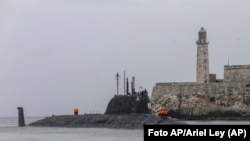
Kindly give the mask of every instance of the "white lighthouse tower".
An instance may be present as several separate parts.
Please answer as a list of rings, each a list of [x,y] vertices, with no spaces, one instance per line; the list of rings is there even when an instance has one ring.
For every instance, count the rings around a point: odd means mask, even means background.
[[[198,39],[196,43],[197,45],[197,83],[205,83],[209,82],[209,61],[208,50],[208,46],[209,42],[207,40],[207,34],[206,30],[202,27],[199,31],[198,35]]]

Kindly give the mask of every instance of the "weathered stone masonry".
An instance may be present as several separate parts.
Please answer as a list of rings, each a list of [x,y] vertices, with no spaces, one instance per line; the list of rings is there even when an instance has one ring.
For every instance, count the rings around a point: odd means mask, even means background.
[[[153,111],[156,112],[162,107],[166,107],[171,110],[178,111],[185,114],[195,115],[199,115],[206,114],[210,111],[223,108],[230,108],[244,110],[249,110],[250,102],[250,94],[245,84],[241,83],[227,83],[220,82],[216,83],[206,83],[202,84],[190,83],[158,83],[154,86],[153,91],[153,95],[151,99],[153,106]]]
[[[231,66],[227,65],[224,66],[224,79],[222,80],[216,79],[216,74],[209,74],[208,65],[208,43],[206,39],[206,31],[202,28],[199,32],[199,39],[197,42],[197,82],[169,83],[157,83],[153,88],[151,99],[153,112],[156,113],[163,107],[165,107],[170,110],[176,111],[188,115],[205,115],[209,112],[216,110],[223,110],[230,109],[240,111],[245,111],[250,112],[250,65],[235,65]],[[201,41],[201,39],[205,39],[206,40]]]
[[[205,83],[209,81],[209,66],[208,49],[208,44],[206,32],[203,27],[201,29],[198,34],[198,39],[196,43],[197,43],[197,83]]]

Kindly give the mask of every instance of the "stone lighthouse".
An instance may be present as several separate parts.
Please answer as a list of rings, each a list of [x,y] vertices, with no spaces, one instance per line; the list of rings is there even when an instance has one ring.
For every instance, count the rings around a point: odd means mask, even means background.
[[[197,79],[197,83],[205,83],[209,82],[209,61],[208,50],[208,46],[209,42],[207,40],[207,33],[206,31],[203,27],[199,30],[198,35],[198,39],[196,43],[197,45]]]

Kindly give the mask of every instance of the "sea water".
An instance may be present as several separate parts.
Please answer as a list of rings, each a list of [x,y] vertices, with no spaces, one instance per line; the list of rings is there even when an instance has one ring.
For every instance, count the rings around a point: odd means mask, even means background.
[[[139,130],[140,129],[130,129],[132,130],[126,129],[119,129],[99,128],[68,128],[46,127],[33,127],[29,126],[23,127],[18,127],[18,119],[16,118],[0,118],[0,141],[143,141],[143,129]],[[26,118],[25,120],[26,124],[28,124],[32,122],[43,118],[36,117],[36,118],[32,117],[34,118]]]
[[[10,118],[0,118],[0,141],[71,141],[127,141],[143,141],[143,129],[139,130],[139,129],[120,129],[100,128],[68,128],[46,127],[32,127],[28,126],[24,127],[18,127],[18,120],[15,116]],[[250,125],[250,121],[186,121],[187,123],[192,124],[239,124],[246,125],[246,124]],[[26,125],[32,122],[44,118],[42,117],[30,117],[25,119]]]

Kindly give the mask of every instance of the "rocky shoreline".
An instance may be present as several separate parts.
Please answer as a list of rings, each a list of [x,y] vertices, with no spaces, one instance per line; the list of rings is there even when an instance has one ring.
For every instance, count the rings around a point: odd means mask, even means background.
[[[139,114],[126,114],[122,115],[122,114],[118,115],[112,114],[114,115],[104,114],[86,114],[84,115],[58,115],[49,117],[30,123],[29,126],[48,127],[85,127],[98,128],[102,127],[109,128],[116,128],[137,129],[143,129],[144,125],[160,125],[187,124],[186,122],[173,118],[168,117],[164,118],[158,116]]]

